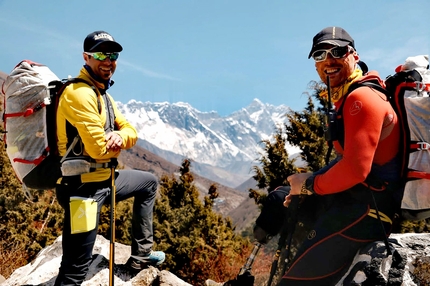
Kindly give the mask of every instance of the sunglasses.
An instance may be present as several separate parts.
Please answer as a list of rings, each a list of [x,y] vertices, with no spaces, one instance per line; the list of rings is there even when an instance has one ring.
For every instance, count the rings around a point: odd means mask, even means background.
[[[93,58],[97,60],[102,61],[106,60],[108,57],[111,61],[115,61],[118,59],[119,55],[119,53],[117,52],[110,53],[100,52],[96,52],[92,53],[90,52],[86,52],[84,53],[93,57]]]
[[[342,58],[348,55],[353,49],[353,48],[349,46],[344,46],[346,47],[334,47],[330,49],[324,49],[316,50],[316,51],[312,53],[312,58],[317,62],[325,61],[329,52],[333,58],[338,59]]]

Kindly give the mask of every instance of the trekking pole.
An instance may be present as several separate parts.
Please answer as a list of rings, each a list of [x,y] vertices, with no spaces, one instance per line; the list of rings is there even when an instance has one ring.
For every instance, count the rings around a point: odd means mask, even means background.
[[[255,257],[256,257],[260,249],[262,244],[257,242],[254,246],[254,247],[250,255],[247,259],[246,263],[242,266],[238,275],[239,276],[243,274],[247,271],[250,271],[251,268],[254,261],[255,261]]]
[[[267,285],[268,286],[270,286],[276,273],[278,265],[278,263],[281,253],[282,250],[285,246],[286,240],[288,233],[288,218],[287,218],[282,228],[281,234],[279,239],[278,242],[278,247],[274,255],[273,260],[271,267],[269,279]]]
[[[110,218],[110,246],[109,269],[109,286],[114,286],[114,264],[115,232],[115,199],[116,195],[115,178],[115,170],[117,163],[116,159],[112,159],[111,162],[111,195]]]
[[[288,239],[286,245],[287,245],[285,259],[282,270],[282,276],[285,273],[287,266],[290,262],[289,258],[291,253],[291,248],[292,240],[296,225],[298,221],[298,215],[300,202],[302,198],[302,195],[295,195],[297,196],[292,196],[292,199],[288,208],[289,209],[288,226],[289,224],[288,231]]]
[[[372,190],[370,189],[370,185],[368,188],[371,194],[373,202],[375,207],[375,211],[380,224],[382,235],[383,233],[383,238],[385,246],[387,250],[387,257],[391,255],[393,255],[392,254],[387,236],[382,220],[380,215],[379,210],[377,206],[376,200]]]
[[[325,161],[326,165],[330,164],[329,163],[333,147],[333,140],[335,140],[334,135],[335,130],[333,130],[333,125],[336,120],[336,113],[333,108],[331,102],[331,98],[330,79],[328,75],[327,77],[327,90],[328,94],[327,105],[326,114],[327,120],[327,124],[325,132],[325,138],[328,144],[328,150],[326,154]]]
[[[293,235],[295,228],[295,226],[298,220],[298,209],[300,201],[300,196],[292,196],[292,199],[288,208],[288,216],[283,225],[278,243],[278,247],[275,253],[273,262],[272,262],[270,274],[267,286],[271,286],[274,277],[277,271],[279,259],[281,255],[282,250],[286,249],[285,259],[288,260],[290,255],[290,251],[292,240]],[[282,275],[286,269],[287,261],[284,262]]]
[[[214,281],[210,279],[206,280],[205,283],[206,286],[252,286],[254,283],[254,279],[253,277],[249,280],[247,275],[250,275],[250,271],[253,263],[262,245],[261,243],[257,242],[254,246],[254,247],[251,253],[248,257],[245,263],[241,268],[238,275],[237,275],[235,279],[227,281],[223,283],[221,282],[219,283]]]

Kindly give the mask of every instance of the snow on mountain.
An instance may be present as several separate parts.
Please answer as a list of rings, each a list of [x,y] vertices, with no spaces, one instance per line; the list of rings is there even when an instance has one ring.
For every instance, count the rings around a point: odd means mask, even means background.
[[[252,176],[252,166],[257,164],[256,160],[262,150],[261,140],[269,138],[274,131],[276,125],[287,121],[285,115],[289,108],[285,105],[275,106],[263,103],[255,98],[248,106],[225,117],[221,117],[215,112],[201,112],[186,103],[174,103],[160,102],[156,103],[146,102],[145,103],[132,100],[125,104],[117,102],[118,108],[130,122],[136,127],[142,147],[147,148],[159,156],[167,156],[166,153],[175,154],[191,159],[196,163],[206,167],[196,168],[207,172],[207,166],[212,166],[218,168],[218,177],[226,177],[220,169],[238,176],[243,181],[239,182],[237,176],[230,185],[234,184],[238,185]],[[289,155],[299,152],[298,148],[288,147]],[[149,148],[144,145],[148,143],[154,145]]]

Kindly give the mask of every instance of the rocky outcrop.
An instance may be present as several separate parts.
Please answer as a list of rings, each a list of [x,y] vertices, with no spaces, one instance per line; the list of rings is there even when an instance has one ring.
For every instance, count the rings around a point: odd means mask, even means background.
[[[17,269],[13,273],[1,286],[16,286],[20,285],[33,286],[47,286],[54,285],[55,279],[58,273],[62,253],[61,240],[61,235],[53,244],[45,248],[39,253],[34,261],[29,264]],[[137,285],[142,286],[192,286],[165,270],[161,271],[154,267],[150,267],[140,272],[136,275],[131,274],[126,268],[125,264],[130,254],[130,247],[119,243],[115,243],[115,272],[114,285],[119,286]],[[98,234],[93,253],[93,260],[83,286],[90,286],[98,285],[103,286],[109,284],[109,264],[108,260],[109,256],[110,242]]]
[[[407,234],[392,234],[389,239],[392,255],[387,255],[386,245],[382,242],[378,242],[370,244],[359,251],[350,267],[348,272],[336,286],[356,285],[369,286],[396,286],[415,286],[430,285],[430,234],[426,233],[422,234],[409,233]]]
[[[358,252],[346,273],[342,278],[335,286],[430,286],[430,234],[426,233],[422,234],[408,233],[410,234],[392,234],[389,239],[391,255],[387,255],[387,250],[384,242],[380,241],[370,244],[363,248]],[[226,282],[217,282],[209,279],[205,282],[207,286],[266,286],[267,282],[267,278],[262,282],[253,284],[238,282],[244,280],[239,275],[237,278]],[[261,281],[258,276],[255,280]],[[278,281],[279,277],[272,281]],[[275,282],[270,286],[276,286]]]
[[[408,234],[392,234],[389,239],[392,255],[387,255],[385,244],[381,241],[370,244],[359,251],[356,256],[348,271],[336,286],[415,286],[430,285],[430,233],[420,234],[412,233]],[[41,251],[33,262],[16,270],[1,286],[36,286],[48,286],[53,285],[56,277],[61,259],[61,236],[54,243]],[[132,285],[147,286],[192,286],[167,271],[151,267],[135,275],[130,274],[124,265],[128,258],[131,247],[115,243],[115,279],[114,284],[118,286]],[[108,285],[109,277],[109,241],[98,235],[93,254],[93,260],[86,280],[82,286]],[[217,283],[213,285],[222,285],[222,283]]]

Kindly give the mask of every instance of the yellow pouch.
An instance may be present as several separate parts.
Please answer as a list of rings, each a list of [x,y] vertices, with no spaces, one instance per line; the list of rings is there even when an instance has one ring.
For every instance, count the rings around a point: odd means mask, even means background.
[[[70,197],[70,207],[71,229],[71,233],[73,234],[87,232],[92,230],[96,228],[97,210],[97,203],[94,199],[90,198],[80,197]]]

